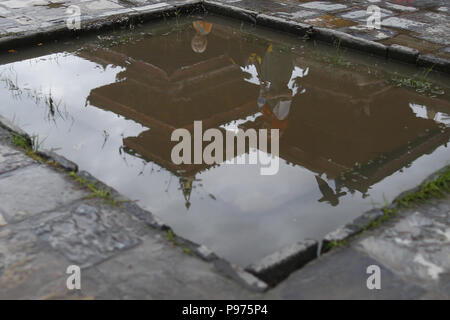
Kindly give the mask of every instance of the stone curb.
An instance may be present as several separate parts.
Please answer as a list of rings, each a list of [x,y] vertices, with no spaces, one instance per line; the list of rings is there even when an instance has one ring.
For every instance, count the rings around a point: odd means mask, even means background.
[[[0,126],[10,132],[18,135],[26,139],[27,142],[30,146],[32,143],[32,141],[30,136],[24,131],[13,123],[7,119],[0,115]]]
[[[323,238],[322,243],[321,254],[330,251],[329,245],[335,242],[346,240],[356,235],[364,230],[368,226],[373,222],[381,218],[385,213],[380,209],[374,209],[364,213],[360,216],[355,219],[351,222],[329,233]]]
[[[256,19],[258,12],[253,11],[236,7],[218,2],[212,1],[201,1],[202,4],[206,10],[206,11],[237,19],[248,22],[252,23],[256,23]]]
[[[335,44],[338,42],[343,47],[353,49],[370,53],[386,58],[387,56],[387,47],[380,43],[368,40],[350,35],[346,33],[330,29],[317,27],[314,28],[313,39],[318,39],[318,40]]]
[[[388,46],[388,58],[406,62],[416,64],[418,55],[419,55],[419,51],[418,50],[403,46],[395,44]]]
[[[310,25],[296,22],[287,20],[280,18],[264,14],[258,14],[256,18],[256,24],[262,26],[275,29],[282,31],[291,33],[297,35],[303,36],[312,32],[312,26]]]
[[[78,172],[78,165],[73,162],[62,156],[57,154],[54,152],[50,150],[39,150],[35,153],[40,156],[48,160],[51,160],[59,164],[59,168],[60,167],[66,171],[74,172]]]

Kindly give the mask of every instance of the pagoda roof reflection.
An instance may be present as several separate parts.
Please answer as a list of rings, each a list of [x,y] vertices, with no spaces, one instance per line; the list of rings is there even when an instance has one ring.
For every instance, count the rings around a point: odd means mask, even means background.
[[[88,98],[90,104],[133,120],[148,128],[136,137],[127,137],[123,139],[124,148],[128,153],[156,163],[191,184],[196,174],[213,166],[204,164],[196,165],[175,165],[171,160],[171,151],[176,142],[169,141],[172,131],[178,128],[186,128],[192,132],[194,120],[202,120],[203,129],[216,128],[225,132],[226,124],[253,116],[238,126],[243,129],[271,128],[274,124],[256,107],[261,86],[250,81],[246,68],[253,63],[249,57],[253,55],[263,57],[265,48],[259,44],[245,39],[229,27],[214,25],[207,37],[207,48],[202,54],[189,49],[195,30],[190,28],[182,32],[170,32],[162,37],[149,37],[133,43],[81,51],[79,55],[104,66],[110,64],[123,67],[115,82],[92,90]],[[372,185],[406,166],[421,156],[448,142],[450,135],[449,128],[431,119],[419,117],[411,109],[411,104],[422,105],[433,115],[439,112],[450,114],[450,105],[447,101],[434,98],[432,106],[428,105],[430,100],[415,92],[393,87],[367,74],[357,73],[350,70],[331,69],[313,58],[292,54],[286,56],[294,66],[309,70],[308,75],[294,80],[303,88],[294,96],[280,139],[280,157],[291,164],[304,167],[316,174],[318,187],[324,196],[323,200],[335,205],[344,188],[366,194]],[[335,180],[335,191],[328,186],[326,180]]]

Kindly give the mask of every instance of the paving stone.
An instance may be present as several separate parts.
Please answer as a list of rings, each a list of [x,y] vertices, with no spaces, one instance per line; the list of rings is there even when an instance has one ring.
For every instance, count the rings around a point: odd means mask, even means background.
[[[416,49],[422,53],[427,53],[432,52],[444,47],[441,45],[430,42],[420,39],[415,38],[404,34],[400,34],[392,38],[382,41],[381,42],[387,45],[394,44],[400,45]]]
[[[225,16],[242,20],[247,22],[254,23],[256,22],[256,17],[259,13],[256,11],[245,9],[237,8],[230,5],[224,4],[218,1],[211,1],[205,0],[204,4],[207,10],[214,13],[221,14]]]
[[[429,8],[443,6],[447,4],[448,6],[448,1],[446,0],[414,0],[414,6],[418,8]]]
[[[48,283],[64,276],[66,270],[70,263],[62,257],[50,251],[41,244],[33,233],[29,229],[11,228],[8,226],[4,228],[0,228],[0,299],[30,299],[37,298],[41,289]]]
[[[139,6],[132,9],[139,12],[141,11],[145,11],[157,9],[172,6],[168,3],[164,2],[159,2],[161,3],[152,4],[143,6]]]
[[[172,248],[164,238],[150,235],[143,240],[143,244],[116,257],[99,264],[95,268],[111,283],[115,283],[119,290],[124,293],[124,298],[155,299],[167,298],[176,299],[233,299],[244,298],[251,299],[261,295],[250,292],[224,276],[219,275],[214,267],[208,263],[182,252],[182,248]]]
[[[337,28],[335,29],[346,27],[353,26],[357,24],[356,22],[349,20],[340,18],[333,15],[325,14],[327,15],[322,15],[314,18],[310,18],[305,20],[305,23],[311,24],[315,26],[330,28]]]
[[[70,178],[44,166],[29,166],[27,167],[4,174],[0,179],[0,193],[2,197],[0,204],[0,210],[5,214],[5,218],[10,222],[17,222],[35,215],[41,212],[54,209],[58,207],[88,196],[89,192],[79,186],[75,185]]]
[[[258,0],[257,2],[252,0],[242,0],[242,1],[230,3],[234,6],[247,9],[252,10],[259,12],[277,11],[282,10],[287,6],[278,1],[268,0]]]
[[[419,10],[415,7],[410,5],[411,6],[397,4],[389,2],[385,2],[380,4],[382,5],[390,9],[391,9],[402,12],[414,12]]]
[[[399,29],[403,29],[411,31],[418,31],[423,28],[427,27],[427,24],[413,20],[397,17],[390,17],[381,21],[383,26],[391,27]]]
[[[368,29],[366,25],[362,24],[363,25],[352,26],[346,29],[341,29],[341,31],[343,31],[352,35],[368,40],[373,41],[377,41],[389,39],[399,34],[395,31],[387,28],[381,28],[380,30],[374,29]]]
[[[90,10],[96,11],[101,10],[121,9],[124,7],[120,5],[115,2],[110,1],[106,0],[98,0],[96,1],[89,2],[84,6]]]
[[[341,249],[336,249],[331,252],[312,262],[290,276],[287,280],[268,292],[267,298],[296,299],[416,299],[424,295],[427,292],[423,288],[406,282],[384,266],[379,262],[351,248],[343,248]],[[367,266],[376,265],[380,267],[381,281],[381,290],[369,290],[367,287],[367,280],[370,275],[367,272]]]
[[[420,207],[420,211],[413,209],[407,210],[399,215],[395,220],[375,231],[357,243],[357,247],[403,277],[429,289],[436,288],[444,288],[448,291],[448,276],[450,272],[450,229],[449,225],[450,217],[450,196],[445,200],[436,200]]]
[[[124,299],[124,294],[116,287],[114,282],[110,282],[99,272],[94,268],[81,268],[80,276],[80,290],[68,290],[66,283],[68,275],[67,274],[62,277],[56,279],[42,284],[40,288],[38,288],[32,297],[33,299],[50,300],[91,300],[98,299],[103,300],[120,299]]]
[[[259,14],[256,18],[256,23],[259,25],[274,28],[295,34],[303,36],[310,28],[310,26],[292,21],[288,21],[282,18],[280,18],[263,14]]]
[[[303,21],[306,19],[304,18],[309,18],[320,15],[320,13],[316,11],[307,10],[303,9],[295,9],[295,10],[290,7],[289,8],[285,8],[285,12],[284,10],[278,10],[272,13],[272,15],[286,19],[290,20],[299,21]]]
[[[10,171],[33,164],[38,163],[32,159],[24,154],[23,152],[13,148],[7,145],[0,144],[0,175],[6,172]]]
[[[447,47],[433,52],[434,55],[450,60],[450,47]]]
[[[324,1],[313,1],[301,4],[300,5],[300,6],[308,9],[324,11],[329,12],[333,12],[342,10],[347,8],[347,5],[342,4],[340,3],[336,3]]]
[[[443,13],[427,12],[420,12],[412,14],[404,15],[402,17],[412,20],[425,24],[423,28],[415,30],[419,35],[416,36],[419,38],[436,43],[446,45],[444,46],[450,45],[450,20],[448,14]]]
[[[350,11],[338,15],[343,18],[351,20],[363,22],[367,21],[367,20],[370,15],[367,11],[368,10],[358,10],[354,11]],[[391,16],[395,14],[391,11],[386,9],[381,8],[381,18],[383,19]]]

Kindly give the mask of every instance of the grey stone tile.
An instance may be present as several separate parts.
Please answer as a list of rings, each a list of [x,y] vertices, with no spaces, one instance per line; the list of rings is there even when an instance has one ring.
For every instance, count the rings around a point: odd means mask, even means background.
[[[5,215],[6,220],[11,223],[23,220],[44,211],[51,210],[74,201],[88,196],[90,193],[80,186],[76,185],[70,178],[44,166],[29,166],[22,169],[4,174],[0,179],[0,192],[1,196],[0,209]]]
[[[437,200],[421,206],[420,210],[408,210],[400,215],[397,219],[368,235],[357,244],[359,248],[406,279],[429,289],[442,290],[447,286],[445,291],[450,290],[448,286],[448,276],[450,272],[450,207],[449,198],[445,200]]]
[[[312,2],[308,2],[300,4],[301,7],[312,10],[316,10],[328,12],[334,12],[341,11],[349,8],[346,4],[333,2],[334,1],[310,1]]]
[[[42,289],[44,288],[46,284],[64,276],[66,270],[70,263],[62,257],[50,251],[40,243],[34,234],[28,229],[16,229],[9,227],[0,228],[0,299],[27,299],[38,298]]]
[[[92,200],[83,202],[48,213],[49,219],[45,216],[41,217],[40,221],[35,222],[33,229],[39,237],[41,239],[63,255],[72,262],[82,267],[88,267],[113,256],[122,251],[130,248],[140,243],[139,233],[140,228],[137,220],[130,215],[119,208],[106,205],[100,200]],[[53,214],[57,217],[52,219]]]
[[[20,151],[14,148],[4,144],[0,144],[0,175],[9,171],[10,171],[33,164],[38,163],[32,159],[24,154],[23,151]]]
[[[134,299],[162,299],[170,297],[172,299],[222,299],[253,298],[260,297],[260,295],[249,291],[231,280],[217,273],[212,264],[203,261],[182,251],[182,248],[174,247],[160,235],[148,235],[140,246],[122,253],[114,258],[99,264],[95,267],[110,283],[114,282],[118,288],[123,294],[123,298]]]
[[[415,299],[424,295],[426,291],[420,287],[406,282],[377,261],[351,248],[344,248],[340,249],[336,249],[294,273],[282,283],[267,294],[267,298],[298,299]],[[380,267],[381,275],[381,289],[368,290],[367,286],[367,280],[370,275],[366,273],[367,267],[371,265],[376,265]]]
[[[402,29],[412,31],[419,31],[419,30],[428,26],[427,24],[422,22],[402,17],[388,17],[390,18],[383,19],[381,23],[382,23],[382,26],[386,27],[390,27],[398,29]]]

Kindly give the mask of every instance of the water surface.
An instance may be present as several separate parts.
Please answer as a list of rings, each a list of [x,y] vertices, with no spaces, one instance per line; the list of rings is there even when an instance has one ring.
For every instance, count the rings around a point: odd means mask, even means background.
[[[410,77],[419,71],[362,55],[343,53],[334,48],[211,16],[202,18],[188,18],[147,25],[132,32],[118,32],[80,42],[44,46],[5,57],[0,68],[0,114],[16,123],[31,135],[36,135],[41,147],[55,150],[112,187],[134,200],[171,226],[177,234],[207,246],[224,258],[244,266],[294,242],[307,238],[320,239],[327,233],[348,222],[374,206],[380,206],[402,192],[418,184],[428,175],[449,163],[448,139],[450,106],[448,78],[430,74],[431,79],[442,87],[446,94],[433,97],[389,84],[391,77]],[[170,158],[172,129],[181,128],[192,130],[194,120],[202,120],[204,128],[218,128],[222,130],[276,128],[280,130],[280,169],[275,176],[261,176],[259,165],[174,165]]]

